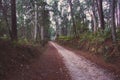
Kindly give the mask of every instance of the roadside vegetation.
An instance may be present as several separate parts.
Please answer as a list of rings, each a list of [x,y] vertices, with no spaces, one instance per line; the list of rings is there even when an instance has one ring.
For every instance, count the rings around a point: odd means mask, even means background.
[[[119,60],[120,54],[120,39],[119,34],[120,36],[120,30],[117,31],[117,37],[118,35],[117,40],[117,44],[113,43],[112,41],[112,37],[110,33],[110,30],[106,31],[100,31],[95,33],[89,32],[91,31],[85,32],[83,33],[78,36],[77,38],[65,36],[59,36],[57,40],[58,40],[59,43],[66,45],[68,45],[74,48],[81,50],[88,51],[92,54],[97,55],[101,55],[105,61],[111,62],[111,60],[114,64],[114,60],[118,60],[117,59]]]
[[[2,39],[0,39],[0,78],[1,80],[7,78],[6,76],[10,75],[8,74],[18,73],[25,68],[30,64],[34,62],[34,60],[35,60],[41,55],[44,50],[44,48],[42,46],[35,44],[34,45],[29,43],[25,41],[12,42],[8,40]]]

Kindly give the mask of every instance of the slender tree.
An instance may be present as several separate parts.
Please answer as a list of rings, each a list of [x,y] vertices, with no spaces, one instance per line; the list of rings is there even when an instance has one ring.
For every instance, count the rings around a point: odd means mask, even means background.
[[[71,12],[70,10],[70,12],[72,20],[74,33],[75,37],[77,35],[76,26],[75,22],[73,9],[73,5],[71,0],[68,0]]]
[[[53,13],[53,18],[55,22],[56,28],[56,32],[57,38],[59,34],[60,36],[59,28],[60,30],[60,27],[58,21],[59,23],[58,19],[59,15],[58,5],[58,1],[54,1],[52,8],[53,6],[53,11],[54,15]]]
[[[111,3],[111,19],[112,17],[111,23],[112,35],[113,42],[117,43],[116,42],[116,32],[115,19],[115,0],[112,0]]]
[[[37,33],[37,29],[38,25],[37,22],[38,24],[37,13],[37,2],[35,0],[35,22],[34,35],[34,41],[36,41]]]
[[[103,31],[105,29],[104,16],[103,12],[103,8],[102,4],[103,0],[96,0],[97,4],[98,11],[100,20],[100,26]]]
[[[12,40],[17,40],[17,27],[16,14],[16,0],[11,0],[11,15],[12,19],[11,17],[12,25],[12,29],[11,27],[12,31],[11,34],[12,32],[11,37]]]
[[[96,13],[96,9],[95,6],[96,8],[95,1],[95,0],[92,0],[92,16],[94,27],[93,25],[94,29],[93,27],[94,33],[97,31],[97,26],[98,28],[97,23]]]
[[[2,10],[2,0],[0,0],[0,10]]]
[[[117,0],[117,22],[118,24],[117,25],[119,29],[120,27],[120,0]]]

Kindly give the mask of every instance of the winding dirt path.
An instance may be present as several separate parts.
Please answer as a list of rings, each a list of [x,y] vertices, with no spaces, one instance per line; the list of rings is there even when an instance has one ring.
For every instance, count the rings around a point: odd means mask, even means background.
[[[60,54],[63,58],[65,65],[68,69],[70,73],[70,75],[72,78],[72,80],[115,80],[113,75],[106,70],[103,69],[99,67],[93,63],[81,56],[79,56],[74,53],[73,52],[66,49],[61,46],[58,45],[58,44],[51,42],[49,43],[51,44],[58,50],[59,56]]]

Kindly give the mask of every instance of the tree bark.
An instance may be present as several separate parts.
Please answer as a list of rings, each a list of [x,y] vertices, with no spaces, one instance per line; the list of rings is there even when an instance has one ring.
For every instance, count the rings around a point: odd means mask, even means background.
[[[95,4],[94,0],[92,0],[93,4],[92,6],[92,10],[93,14],[92,15],[93,19],[92,17],[94,25],[93,31],[94,29],[94,34],[97,30],[97,22],[96,17],[95,13],[96,15],[95,10],[96,12],[95,8]]]
[[[118,18],[117,16],[118,25],[117,25],[119,29],[120,27],[120,0],[118,0],[117,5],[117,12]]]
[[[37,22],[37,4],[35,0],[35,22],[34,35],[34,41],[36,41],[37,35],[37,25],[38,27]]]
[[[2,9],[2,0],[0,0],[0,12]]]
[[[115,0],[112,0],[111,5],[112,9],[111,7],[111,18],[112,18],[111,23],[112,27],[111,25],[112,33],[112,38],[114,43],[116,43],[116,32],[115,19]]]
[[[42,25],[41,27],[41,39],[43,42],[44,38],[44,29]]]
[[[100,26],[103,31],[105,29],[104,20],[103,10],[102,3],[103,0],[96,0],[97,4],[98,11],[100,20]]]
[[[11,17],[12,21],[11,19],[12,23],[12,29],[11,27],[12,31],[11,34],[12,32],[11,36],[11,40],[17,40],[17,23],[16,19],[17,21],[16,16],[16,0],[11,0],[11,13],[12,19]]]

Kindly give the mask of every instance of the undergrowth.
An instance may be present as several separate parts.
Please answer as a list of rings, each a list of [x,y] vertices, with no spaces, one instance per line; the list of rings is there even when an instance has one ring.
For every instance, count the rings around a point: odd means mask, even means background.
[[[99,55],[102,55],[105,60],[106,61],[110,61],[110,58],[116,56],[116,52],[118,56],[119,52],[119,50],[115,50],[115,46],[112,42],[111,34],[110,31],[111,33],[110,29],[106,29],[103,31],[99,31],[95,33],[88,31],[89,32],[85,32],[79,35],[80,36],[76,39],[73,37],[63,36],[59,36],[58,41],[63,44],[65,45],[66,43],[73,47],[73,46],[78,49],[81,49],[89,51],[91,53]],[[120,37],[120,29],[118,32],[117,30],[117,36],[119,36],[119,37],[117,37],[119,43]],[[119,47],[119,44],[118,45]]]

